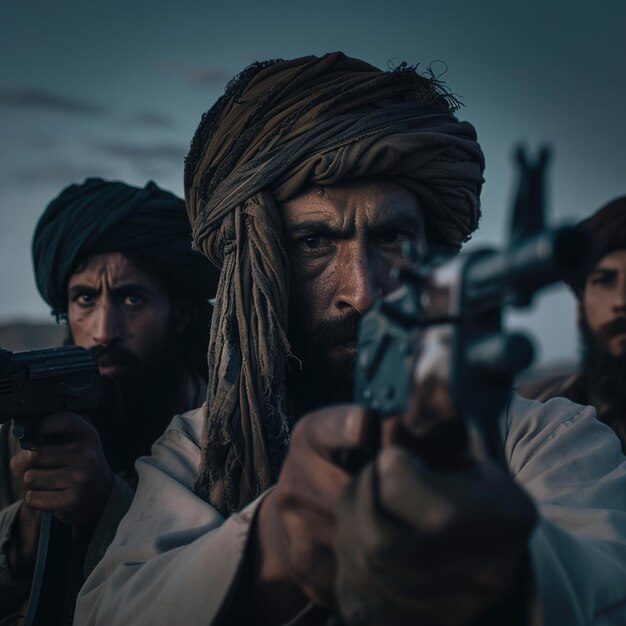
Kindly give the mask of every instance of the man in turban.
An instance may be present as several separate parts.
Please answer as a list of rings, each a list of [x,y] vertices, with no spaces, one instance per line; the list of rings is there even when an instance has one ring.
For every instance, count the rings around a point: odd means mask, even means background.
[[[349,470],[341,460],[371,444],[377,416],[350,402],[357,319],[397,284],[394,271],[406,242],[420,250],[457,250],[477,226],[484,160],[472,126],[454,117],[455,103],[438,82],[404,65],[389,73],[339,53],[253,64],[229,84],[223,97],[203,116],[186,161],[185,188],[195,245],[222,268],[210,336],[207,403],[203,409],[175,419],[148,458],[138,461],[139,485],[135,499],[107,553],[84,585],[77,603],[77,624],[336,624],[338,616],[348,624],[437,624],[512,623],[520,616],[547,624],[617,623],[626,618],[626,468],[617,442],[589,410],[560,399],[546,406],[514,397],[502,425],[505,455],[516,480],[487,463],[460,456],[454,468],[440,468],[398,443],[400,420],[387,420],[380,450],[361,470]],[[536,586],[537,606],[524,593]],[[578,443],[593,436],[594,448]]]
[[[569,282],[576,298],[578,321],[582,346],[582,358],[579,371],[545,378],[520,389],[523,395],[543,401],[560,396],[581,404],[590,404],[596,408],[598,418],[612,428],[621,440],[622,449],[626,451],[626,195],[613,200],[599,209],[596,213],[582,221],[579,226],[588,236],[591,242],[592,254],[586,270]]]
[[[131,501],[136,483],[134,460],[148,452],[173,415],[200,405],[206,392],[206,346],[210,316],[208,298],[215,294],[217,271],[210,262],[191,248],[191,231],[183,201],[151,182],[142,189],[119,182],[89,179],[82,184],[69,186],[48,205],[36,228],[33,240],[34,271],[39,291],[56,316],[67,320],[71,342],[91,351],[109,391],[100,410],[91,419],[71,413],[55,414],[38,421],[38,440],[33,450],[23,450],[9,435],[6,425],[0,432],[0,471],[4,473],[0,498],[0,604],[2,623],[16,623],[16,609],[28,595],[38,541],[40,513],[47,510],[75,529],[72,566],[75,580],[70,581],[66,611],[71,619],[73,601],[82,581],[103,553]]]

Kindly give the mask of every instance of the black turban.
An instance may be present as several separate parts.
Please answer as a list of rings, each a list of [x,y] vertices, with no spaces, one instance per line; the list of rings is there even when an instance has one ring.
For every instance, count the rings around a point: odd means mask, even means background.
[[[588,274],[604,256],[617,250],[626,249],[626,196],[621,196],[609,202],[592,215],[579,223],[579,228],[588,236],[591,247],[590,257],[583,271],[576,275],[569,283],[576,294],[581,294]]]
[[[91,177],[83,183],[68,186],[48,205],[37,225],[32,244],[34,270],[38,291],[56,314],[67,312],[67,285],[70,277],[80,263],[92,255],[115,252],[130,253],[139,261],[154,269],[161,279],[176,293],[200,299],[206,299],[215,295],[219,272],[208,260],[191,248],[191,232],[184,201],[150,181],[143,189],[120,182],[111,182]]]

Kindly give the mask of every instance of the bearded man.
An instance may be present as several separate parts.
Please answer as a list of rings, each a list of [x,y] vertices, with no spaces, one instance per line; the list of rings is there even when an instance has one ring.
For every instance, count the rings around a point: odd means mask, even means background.
[[[598,418],[613,429],[621,441],[622,449],[626,451],[626,195],[615,199],[602,207],[594,214],[581,222],[579,226],[589,237],[592,248],[592,255],[586,270],[569,283],[577,299],[577,315],[582,347],[582,357],[579,371],[555,377],[549,377],[520,389],[521,395],[543,401],[560,395],[580,404],[589,404],[596,408]]]
[[[332,404],[351,400],[351,369],[355,354],[355,321],[398,283],[392,270],[401,260],[404,241],[423,249],[458,249],[477,225],[484,162],[473,127],[454,117],[455,101],[433,80],[404,65],[386,73],[362,61],[336,54],[254,64],[237,77],[200,123],[186,162],[186,198],[196,246],[222,267],[210,338],[207,404],[203,409],[175,418],[148,458],[138,461],[139,485],[135,499],[111,546],[80,592],[76,624],[325,624],[331,612],[350,624],[438,624],[511,623],[525,611],[534,624],[618,624],[626,618],[626,466],[616,441],[590,410],[560,399],[544,405],[514,397],[501,426],[507,460],[515,481],[488,462],[461,462],[453,469],[440,469],[396,442],[398,420],[389,419],[380,451],[361,471],[350,472],[341,461],[344,452],[370,445],[377,416],[354,404]],[[537,588],[534,605],[522,590],[531,579]]]
[[[71,342],[92,352],[108,390],[98,414],[90,417],[64,412],[38,420],[38,441],[32,450],[24,450],[9,435],[7,426],[0,431],[0,467],[4,475],[0,497],[0,579],[2,624],[13,624],[18,618],[18,606],[28,597],[36,552],[41,511],[48,511],[74,529],[72,578],[66,601],[65,622],[71,622],[75,596],[85,577],[105,551],[132,499],[137,480],[133,461],[149,452],[151,443],[162,433],[172,415],[196,407],[206,393],[205,352],[210,314],[207,298],[215,294],[217,271],[204,257],[191,250],[191,233],[183,200],[151,183],[141,188],[94,178],[65,189],[48,205],[36,228],[33,240],[34,270],[38,289],[57,317],[67,320]]]

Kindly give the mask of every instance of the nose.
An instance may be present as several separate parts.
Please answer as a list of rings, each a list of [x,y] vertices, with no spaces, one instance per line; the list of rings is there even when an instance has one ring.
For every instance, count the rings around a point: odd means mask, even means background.
[[[617,287],[614,292],[613,305],[613,309],[615,313],[623,315],[626,311],[626,276],[622,276]]]
[[[334,306],[344,314],[348,313],[351,308],[361,314],[365,314],[383,294],[384,290],[379,277],[374,259],[370,258],[366,247],[355,242],[346,242],[339,252],[337,259],[337,283],[334,301]]]
[[[123,326],[119,311],[113,305],[106,303],[99,307],[93,318],[93,339],[96,344],[106,346],[110,346],[118,342],[122,339],[123,331]]]

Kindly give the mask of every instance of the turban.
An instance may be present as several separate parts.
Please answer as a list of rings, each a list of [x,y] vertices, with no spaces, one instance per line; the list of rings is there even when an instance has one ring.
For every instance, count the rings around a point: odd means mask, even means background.
[[[288,259],[283,241],[280,204],[295,196],[307,185],[332,185],[346,179],[377,176],[390,177],[415,193],[422,209],[429,242],[459,248],[477,226],[484,159],[473,127],[452,115],[457,103],[434,78],[426,78],[404,64],[388,73],[338,52],[321,56],[253,64],[232,81],[219,101],[205,114],[195,134],[185,165],[185,194],[196,247],[222,268],[209,345],[209,382],[201,468],[195,490],[224,513],[238,510],[276,480],[288,441],[288,421],[284,415],[286,357],[290,354],[286,333],[288,293]]]
[[[626,249],[626,196],[621,196],[603,206],[591,216],[581,221],[578,226],[588,237],[590,245],[590,254],[583,270],[572,277],[568,283],[575,293],[580,297],[588,274],[604,256],[617,250]]]
[[[168,286],[178,294],[205,299],[214,295],[217,283],[218,270],[205,258],[191,248],[191,231],[184,203],[181,199],[150,182],[142,189],[119,182],[111,182],[91,177],[82,184],[68,186],[49,204],[38,222],[33,238],[32,249],[35,278],[40,294],[57,315],[67,312],[67,286],[70,277],[80,263],[92,255],[115,252],[132,253],[133,257],[151,267]]]

